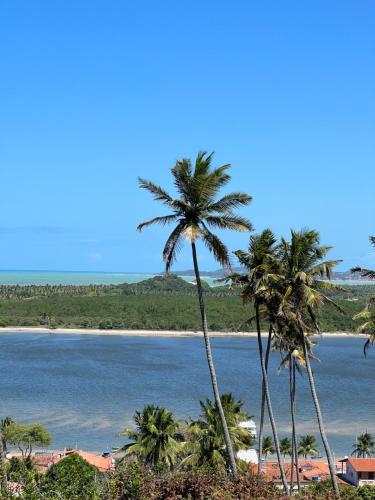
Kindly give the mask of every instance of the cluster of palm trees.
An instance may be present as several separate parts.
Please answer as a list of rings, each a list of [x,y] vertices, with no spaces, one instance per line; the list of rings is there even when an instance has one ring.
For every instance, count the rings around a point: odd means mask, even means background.
[[[206,399],[205,401],[200,401],[201,413],[197,419],[188,421],[183,425],[174,417],[173,413],[162,407],[147,404],[142,411],[137,411],[133,417],[135,428],[128,428],[121,432],[120,436],[126,436],[130,441],[119,450],[125,452],[125,456],[134,456],[142,463],[156,469],[173,469],[176,465],[184,467],[198,467],[207,466],[217,469],[224,469],[228,467],[228,456],[226,452],[225,441],[223,430],[215,402]],[[251,417],[242,409],[243,401],[236,401],[231,394],[222,394],[221,401],[232,445],[235,453],[241,450],[250,448],[254,440],[251,434],[239,424]]]
[[[252,225],[248,220],[238,215],[235,210],[250,204],[251,196],[238,192],[227,194],[218,199],[219,191],[231,180],[228,171],[230,165],[212,168],[212,155],[202,152],[197,155],[194,165],[188,158],[177,161],[171,171],[178,196],[173,198],[166,190],[150,181],[139,179],[140,187],[150,192],[155,199],[167,207],[169,213],[139,224],[138,230],[154,224],[174,224],[174,228],[167,239],[163,250],[166,272],[170,270],[184,239],[190,242],[195,273],[205,347],[215,402],[215,406],[223,433],[229,473],[236,477],[237,463],[227,421],[221,400],[207,325],[204,297],[199,270],[196,243],[200,239],[219,263],[228,270],[227,276],[232,285],[240,287],[244,304],[251,304],[255,312],[249,320],[255,322],[257,333],[262,381],[262,411],[259,436],[259,463],[262,463],[263,427],[265,414],[267,410],[272,430],[273,440],[285,493],[289,490],[284,470],[276,424],[274,417],[268,379],[268,359],[271,348],[278,349],[285,354],[284,366],[289,366],[290,376],[290,403],[292,419],[292,462],[298,475],[298,450],[296,440],[296,369],[306,369],[321,436],[328,462],[334,491],[339,496],[334,464],[325,431],[310,361],[313,357],[311,335],[319,333],[318,314],[320,306],[333,302],[326,294],[326,290],[339,289],[329,281],[320,278],[330,278],[332,270],[340,261],[324,260],[331,247],[320,246],[319,234],[313,230],[292,231],[289,240],[282,238],[279,242],[269,228],[258,235],[251,236],[248,250],[234,252],[244,270],[243,274],[231,273],[229,250],[213,230],[252,231]],[[263,345],[261,326],[268,331],[266,346]]]

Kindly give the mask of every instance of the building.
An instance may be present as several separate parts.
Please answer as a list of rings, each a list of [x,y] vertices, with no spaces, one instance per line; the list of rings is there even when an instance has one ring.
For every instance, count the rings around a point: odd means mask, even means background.
[[[99,472],[107,472],[114,469],[115,464],[113,458],[109,456],[103,456],[80,450],[67,450],[69,451],[40,452],[36,452],[32,457],[35,466],[38,471],[46,473],[53,464],[57,463],[66,457],[71,454],[76,454],[78,455],[92,465],[96,467]]]
[[[323,462],[315,460],[299,460],[299,477],[301,486],[306,486],[312,483],[330,479],[330,473],[328,465]],[[277,461],[268,461],[263,464],[262,468],[266,481],[281,485],[282,481],[279,466]],[[290,461],[285,461],[284,466],[285,474],[288,482],[291,482],[291,466]],[[256,475],[257,471],[257,466],[251,463],[250,468]],[[294,467],[293,470],[293,480],[296,484],[296,472]],[[338,479],[339,484],[345,484],[342,480]]]
[[[375,485],[375,458],[360,458],[348,457],[341,461],[343,468],[346,464],[346,470],[343,469],[343,479],[356,486],[361,486],[366,484]]]

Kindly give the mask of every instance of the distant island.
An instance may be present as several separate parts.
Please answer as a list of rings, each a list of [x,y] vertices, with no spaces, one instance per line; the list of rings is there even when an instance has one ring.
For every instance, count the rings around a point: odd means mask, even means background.
[[[0,327],[28,326],[33,327],[116,330],[120,329],[149,330],[200,331],[200,318],[197,306],[196,289],[193,276],[190,283],[175,274],[158,275],[137,283],[114,285],[0,285]],[[247,321],[252,315],[252,308],[243,306],[238,290],[223,285],[211,287],[203,280],[210,330],[227,332],[246,331],[253,331],[255,326]],[[346,293],[331,292],[331,296],[341,305],[345,315],[328,305],[322,309],[321,318],[322,330],[326,332],[354,332],[356,327],[352,319],[353,315],[362,310],[367,300],[374,292],[374,284],[357,286],[345,285]]]

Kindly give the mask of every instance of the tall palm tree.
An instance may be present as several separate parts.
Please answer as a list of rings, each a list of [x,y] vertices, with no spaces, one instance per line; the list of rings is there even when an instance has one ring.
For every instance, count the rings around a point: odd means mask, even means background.
[[[225,451],[225,441],[222,427],[216,403],[207,399],[204,401],[200,401],[201,410],[201,414],[199,418],[188,423],[187,429],[187,433],[190,439],[187,439],[185,446],[186,458],[181,462],[186,465],[199,466],[209,465],[213,467],[222,467],[226,465],[227,459]],[[236,401],[231,394],[222,394],[221,401],[225,415],[231,440],[235,453],[241,450],[250,448],[254,440],[253,436],[244,428],[240,424],[244,421],[250,419],[250,415],[242,410],[243,400]]]
[[[179,430],[179,424],[174,418],[172,413],[161,407],[153,405],[147,405],[141,412],[137,411],[134,415],[134,421],[136,425],[136,429],[127,428],[118,435],[125,436],[133,441],[124,445],[120,451],[125,451],[125,455],[137,455],[143,463],[156,467],[162,465],[171,468],[175,465],[178,455],[182,449],[182,435]]]
[[[275,452],[275,448],[273,440],[271,436],[265,436],[263,439],[262,447],[264,456],[266,461],[268,456],[274,454]]]
[[[138,225],[139,231],[148,226],[155,224],[164,225],[174,223],[175,227],[168,238],[163,250],[166,272],[170,270],[184,237],[190,242],[196,280],[199,305],[207,359],[215,401],[218,409],[223,429],[230,470],[233,475],[237,474],[236,462],[223,409],[221,403],[219,390],[208,331],[206,312],[196,250],[196,243],[199,238],[222,266],[230,267],[229,254],[227,248],[217,235],[213,234],[212,229],[228,229],[238,231],[252,231],[252,225],[248,220],[235,214],[234,210],[250,203],[252,197],[240,192],[234,192],[217,199],[218,192],[230,181],[230,176],[227,172],[230,166],[229,164],[216,168],[211,168],[213,154],[208,155],[204,152],[199,152],[196,158],[194,167],[189,159],[183,159],[177,162],[171,170],[175,187],[178,193],[178,198],[173,198],[162,188],[152,182],[139,178],[140,187],[150,192],[156,200],[161,202],[171,210],[169,214],[157,217]]]
[[[234,284],[242,287],[241,296],[244,304],[250,303],[254,304],[258,346],[262,377],[262,392],[261,421],[259,437],[259,459],[258,472],[261,473],[263,449],[263,434],[264,402],[266,402],[269,417],[273,435],[274,444],[284,489],[287,494],[288,487],[280,450],[280,446],[272,406],[269,388],[267,372],[273,325],[276,320],[279,303],[279,297],[277,286],[280,278],[279,274],[280,268],[279,262],[276,256],[276,239],[271,230],[267,229],[260,234],[250,237],[248,252],[239,250],[235,252],[240,264],[247,270],[246,275],[234,274],[228,276]],[[269,331],[265,355],[264,352],[261,331],[261,318],[267,319],[269,326]]]
[[[280,307],[280,315],[284,316],[289,323],[293,324],[299,333],[299,341],[306,364],[306,368],[312,397],[316,412],[320,432],[327,458],[332,483],[336,496],[339,497],[339,492],[331,450],[326,435],[321,411],[316,389],[315,382],[311,367],[308,344],[308,332],[320,333],[317,317],[318,310],[324,304],[332,304],[338,307],[325,293],[329,289],[343,290],[342,288],[320,279],[325,277],[330,279],[332,270],[340,261],[323,261],[330,247],[320,245],[320,238],[318,232],[311,230],[303,230],[299,232],[292,231],[290,243],[283,238],[279,247],[280,259],[283,264],[284,286],[283,298]]]
[[[306,436],[301,436],[299,441],[298,444],[298,454],[303,456],[306,460],[308,455],[311,457],[316,456],[319,454],[319,447],[315,437],[311,435],[304,435]]]
[[[357,437],[356,443],[352,445],[354,449],[351,455],[362,458],[371,457],[375,450],[375,440],[372,434],[365,432]]]
[[[289,367],[289,390],[290,406],[292,426],[292,443],[291,466],[291,474],[290,491],[293,492],[293,477],[295,468],[298,491],[300,491],[299,463],[298,454],[296,426],[296,370],[302,376],[302,368],[306,366],[304,358],[299,346],[298,337],[298,332],[296,332],[293,324],[289,325],[284,322],[284,318],[279,318],[276,324],[277,334],[274,343],[273,348],[282,352],[287,353],[280,363],[279,370]],[[309,357],[316,359],[311,353],[312,342],[308,339]]]

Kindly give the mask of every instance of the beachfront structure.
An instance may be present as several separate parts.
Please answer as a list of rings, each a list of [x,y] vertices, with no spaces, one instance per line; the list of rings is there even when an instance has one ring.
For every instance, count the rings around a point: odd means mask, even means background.
[[[355,486],[362,486],[366,484],[375,485],[375,458],[360,458],[348,457],[340,461],[343,468],[343,477],[346,481]],[[344,472],[344,465],[346,465],[346,468]]]
[[[245,449],[237,451],[237,458],[241,459],[247,463],[258,464],[258,454],[255,449],[249,448],[250,449]],[[251,436],[255,439],[256,437],[256,425],[253,419],[248,419],[250,420],[242,421],[239,425],[243,428],[247,430]]]
[[[315,460],[299,460],[299,473],[300,483],[302,487],[308,486],[312,483],[330,479],[330,473],[328,464],[314,459]],[[280,474],[280,469],[277,461],[267,461],[262,466],[262,473],[266,481],[274,483],[279,487],[282,487],[282,482]],[[284,468],[287,480],[289,483],[291,480],[291,470],[290,461],[284,463]],[[250,470],[255,474],[257,474],[257,466],[254,464],[250,464]],[[293,467],[293,480],[296,484],[296,472]],[[337,480],[339,484],[343,485],[346,483],[340,479]],[[295,483],[295,489],[297,486]]]
[[[36,468],[40,472],[46,473],[53,464],[57,463],[66,457],[71,454],[76,454],[78,455],[92,465],[96,467],[99,472],[107,472],[113,470],[115,465],[114,459],[110,456],[103,456],[80,450],[67,450],[69,451],[37,452],[31,457]]]

